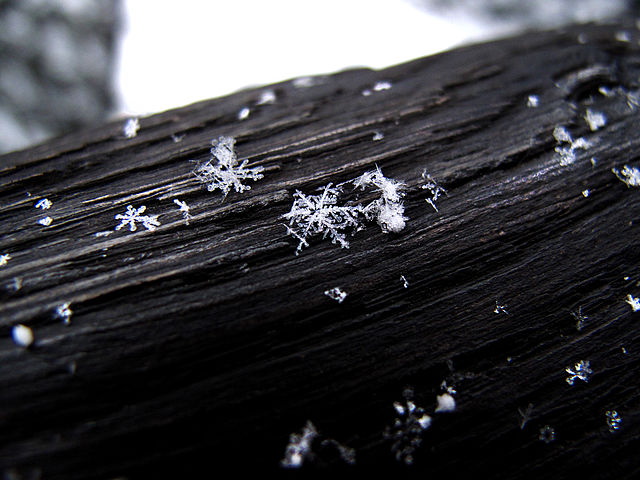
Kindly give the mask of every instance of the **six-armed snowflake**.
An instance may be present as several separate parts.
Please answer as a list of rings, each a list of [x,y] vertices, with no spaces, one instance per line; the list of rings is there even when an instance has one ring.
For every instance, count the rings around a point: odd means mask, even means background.
[[[115,220],[121,220],[121,223],[115,227],[115,230],[119,230],[128,225],[129,225],[129,230],[133,232],[137,229],[136,223],[141,223],[143,227],[150,231],[154,231],[161,224],[157,219],[159,215],[142,215],[147,208],[143,205],[136,210],[130,204],[124,214],[119,214],[115,215]]]

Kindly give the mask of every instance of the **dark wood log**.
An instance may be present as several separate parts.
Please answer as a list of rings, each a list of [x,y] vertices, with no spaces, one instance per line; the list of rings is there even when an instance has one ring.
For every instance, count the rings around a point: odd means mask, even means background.
[[[323,468],[362,472],[392,470],[425,478],[535,478],[636,478],[640,473],[639,438],[640,317],[624,299],[640,295],[640,191],[621,182],[610,169],[638,165],[640,107],[635,104],[640,74],[639,35],[634,25],[590,25],[518,37],[460,49],[380,71],[358,69],[314,79],[312,87],[289,81],[270,86],[277,96],[274,104],[257,105],[263,87],[141,119],[137,138],[124,138],[121,121],[65,136],[34,148],[0,157],[0,253],[12,256],[0,270],[0,467],[7,478],[140,478],[212,476],[224,469],[278,471],[290,436],[310,420],[321,434],[356,450],[356,466],[346,466],[336,454],[314,442],[315,459],[306,458],[300,472]],[[377,166],[390,178],[407,182],[406,229],[384,234],[374,222],[351,237],[349,250],[315,237],[299,256],[281,216],[290,210],[295,189],[309,194],[330,182],[337,185]],[[238,155],[265,169],[263,178],[242,194],[209,193],[193,174],[194,162],[208,159],[211,139],[233,135]],[[414,389],[414,402],[433,418],[409,467],[397,462],[383,433],[397,415],[393,407],[407,385]],[[113,231],[128,204],[160,216],[158,230]],[[590,143],[570,165],[561,165],[553,132],[559,126]],[[421,174],[426,170],[447,190],[435,211],[427,202]],[[443,380],[457,389],[455,412],[433,413]],[[588,381],[567,385],[565,367],[589,360],[593,373]],[[28,350],[11,341],[11,327],[20,323],[32,327],[36,341]],[[606,115],[606,125],[592,132],[584,119],[587,109]],[[67,301],[73,313],[70,326],[54,316],[55,309]],[[619,430],[610,433],[605,412],[616,409],[622,418]],[[322,294],[337,285],[349,294],[341,304]],[[187,201],[192,217],[187,226],[173,200]],[[556,430],[553,443],[538,440],[545,424]],[[362,95],[379,81],[390,81],[393,88]],[[44,197],[54,204],[46,212],[33,207]],[[572,312],[589,317],[579,331]],[[534,405],[523,429],[519,413]],[[537,109],[526,106],[529,94],[539,97]],[[252,109],[246,121],[236,116],[243,106]],[[48,214],[54,220],[46,228],[37,221]],[[630,43],[615,38],[626,29]],[[493,313],[498,301],[508,312]]]

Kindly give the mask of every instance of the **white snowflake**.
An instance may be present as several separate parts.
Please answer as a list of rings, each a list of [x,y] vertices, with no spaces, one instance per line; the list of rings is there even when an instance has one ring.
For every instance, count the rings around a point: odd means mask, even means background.
[[[430,204],[438,213],[439,211],[436,205],[436,202],[442,193],[447,194],[446,190],[438,184],[436,180],[429,174],[424,170],[421,175],[423,179],[427,182],[426,184],[421,186],[421,188],[429,191],[431,197],[426,199],[426,202]]]
[[[532,403],[529,403],[527,407],[524,411],[522,409],[518,408],[518,412],[519,412],[521,418],[520,425],[521,430],[523,430],[525,426],[531,418],[531,415],[534,407]]]
[[[140,128],[139,119],[134,117],[127,120],[123,127],[123,132],[126,138],[133,138],[137,136],[137,133]]]
[[[44,226],[48,226],[52,223],[53,219],[50,217],[48,216],[39,220],[38,219],[38,223]]]
[[[251,110],[250,112],[250,108],[246,107],[244,107],[238,112],[237,116],[238,120],[242,121],[245,120],[249,117]]]
[[[400,279],[403,283],[403,286],[406,290],[407,287],[408,289],[409,283],[403,274],[402,276],[401,274]]]
[[[375,200],[363,208],[362,212],[368,220],[376,219],[381,228],[384,233],[401,231],[405,227],[407,218],[404,215],[404,208],[402,200],[406,186],[404,183],[391,179],[385,177],[378,166],[375,171],[370,171],[365,173],[353,181],[355,187],[364,189],[370,186],[374,187],[376,192],[380,192],[381,196],[379,199]]]
[[[636,167],[629,167],[628,165],[624,165],[622,172],[615,168],[612,168],[612,172],[616,175],[618,179],[624,183],[629,187],[640,187],[640,169]]]
[[[582,307],[580,306],[577,312],[571,312],[571,314],[574,318],[576,321],[576,330],[581,331],[585,324],[588,319],[588,316],[584,315],[582,312]]]
[[[143,205],[136,210],[129,204],[125,213],[115,215],[115,220],[121,220],[121,223],[115,227],[115,230],[119,230],[128,225],[131,232],[136,231],[137,227],[136,223],[142,223],[144,228],[150,231],[154,231],[157,227],[161,225],[157,219],[159,215],[142,215],[147,208]]]
[[[494,313],[498,314],[503,313],[508,315],[508,311],[506,309],[506,305],[500,305],[497,299],[496,302],[496,306],[494,310]]]
[[[430,416],[424,413],[424,409],[417,407],[413,400],[414,391],[410,388],[406,388],[403,392],[404,404],[397,402],[393,402],[393,407],[396,412],[397,416],[392,427],[386,427],[384,434],[384,438],[392,442],[391,449],[397,461],[403,462],[407,465],[411,465],[414,460],[413,454],[421,444],[422,440],[423,431],[430,427],[432,420]]]
[[[54,317],[62,320],[65,325],[70,325],[70,319],[73,313],[73,312],[70,308],[70,303],[67,302],[62,304],[57,307],[55,312]]]
[[[592,146],[589,142],[581,137],[574,140],[565,127],[559,126],[554,129],[553,135],[557,143],[555,151],[558,155],[558,160],[561,166],[567,166],[575,162],[576,158],[576,150],[580,149],[585,150]]]
[[[539,438],[540,441],[543,441],[548,444],[554,441],[555,439],[556,434],[554,428],[548,425],[545,425],[544,427],[540,429]]]
[[[189,222],[192,216],[188,213],[190,209],[186,202],[182,201],[178,199],[174,199],[173,202],[177,205],[179,206],[179,211],[182,212],[182,215],[184,219],[186,225],[189,225]]]
[[[262,92],[258,101],[255,105],[262,105],[271,104],[275,103],[276,99],[276,94],[273,90],[269,89]]]
[[[376,82],[373,88],[373,90],[377,92],[391,89],[392,85],[390,81],[380,81]]]
[[[581,195],[582,193],[583,197],[588,198],[590,196],[591,192],[589,189],[586,189],[581,192]]]
[[[324,294],[328,296],[330,298],[337,301],[338,303],[342,303],[347,296],[347,293],[342,290],[342,289],[338,287],[334,287],[334,288],[324,291]]]
[[[573,368],[569,367],[566,367],[565,370],[570,376],[566,378],[566,382],[570,385],[573,385],[577,378],[578,379],[588,383],[589,377],[591,373],[594,373],[590,367],[590,362],[582,360],[575,364]]]
[[[289,226],[285,225],[288,234],[296,238],[299,242],[296,252],[297,256],[303,248],[308,246],[308,237],[321,234],[323,239],[329,236],[334,244],[339,244],[343,248],[349,248],[349,243],[346,239],[345,230],[350,229],[355,229],[359,226],[358,217],[362,210],[360,206],[337,206],[338,197],[341,192],[340,187],[333,187],[331,183],[322,188],[321,195],[306,195],[297,190],[294,194],[294,202],[289,213],[281,216],[289,221]]]
[[[587,109],[585,117],[584,117],[591,131],[595,131],[606,125],[606,118],[604,114],[599,112],[595,112],[590,109]]]
[[[289,468],[297,468],[301,467],[305,459],[311,455],[311,449],[313,441],[319,435],[314,425],[308,420],[301,434],[291,434],[289,438],[289,442],[285,450],[285,457],[280,461],[282,467]]]
[[[527,107],[531,108],[535,108],[538,107],[539,103],[539,97],[535,95],[529,95],[528,98],[527,103]]]
[[[640,310],[640,298],[635,297],[630,294],[628,294],[626,301],[631,307],[634,313]]]
[[[238,159],[234,149],[235,139],[231,137],[222,136],[217,139],[212,140],[211,157],[206,163],[197,166],[193,173],[207,186],[208,191],[212,192],[216,190],[221,190],[225,198],[233,187],[236,192],[241,193],[252,188],[242,183],[245,180],[250,179],[254,181],[261,180],[264,176],[261,172],[265,169],[263,167],[245,168],[249,160],[245,160],[238,166]]]
[[[372,139],[374,141],[380,141],[384,139],[384,135],[382,132],[378,131],[376,131],[373,136]]]
[[[2,266],[6,265],[11,258],[12,258],[10,254],[6,253],[7,254],[0,254],[0,266]]]
[[[46,198],[44,198],[35,204],[35,208],[39,208],[43,210],[47,210],[52,206],[52,202],[50,201]]]
[[[613,410],[605,412],[607,425],[610,432],[613,433],[619,429],[622,419],[617,412],[618,411]]]

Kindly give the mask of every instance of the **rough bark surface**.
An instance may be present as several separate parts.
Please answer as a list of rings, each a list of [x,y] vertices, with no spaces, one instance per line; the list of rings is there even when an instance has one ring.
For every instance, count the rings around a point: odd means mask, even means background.
[[[256,105],[264,89],[249,90],[141,119],[137,138],[123,138],[121,121],[63,137],[32,149],[0,157],[0,253],[12,256],[0,270],[0,466],[7,478],[186,478],[200,472],[279,470],[289,436],[311,420],[320,433],[356,450],[356,466],[344,466],[336,455],[317,455],[300,469],[395,470],[424,478],[487,474],[494,478],[572,477],[629,478],[640,476],[639,441],[640,316],[624,301],[628,294],[639,296],[640,192],[617,179],[610,169],[638,165],[640,109],[626,93],[638,89],[640,51],[636,26],[626,26],[631,42],[615,40],[624,25],[577,27],[472,46],[380,71],[360,69],[314,79],[312,87],[289,81],[271,86],[277,96],[275,104]],[[375,223],[351,237],[349,250],[316,238],[298,257],[280,216],[290,210],[295,189],[311,194],[318,187],[351,179],[378,165],[388,177],[407,182],[406,229],[385,235]],[[235,136],[238,155],[265,169],[265,177],[242,195],[209,193],[192,173],[196,161],[209,159],[210,141],[222,135]],[[383,433],[396,415],[392,406],[407,385],[414,387],[414,401],[434,418],[409,468],[397,462]],[[552,131],[559,125],[592,143],[571,165],[561,166]],[[113,231],[127,205],[144,206],[163,224],[155,231]],[[455,385],[457,409],[450,413],[433,413],[443,379]],[[448,190],[434,209],[425,202],[424,169]],[[37,341],[27,350],[14,346],[9,333],[17,322],[32,327]],[[588,359],[594,372],[588,381],[567,385],[565,367]],[[607,124],[593,133],[583,118],[588,108],[606,114]],[[605,412],[615,408],[623,419],[619,431],[608,431]],[[71,326],[53,317],[56,306],[70,301]],[[340,304],[322,292],[339,285],[349,296]],[[174,198],[188,202],[193,218],[186,226]],[[537,437],[545,424],[555,428],[556,440],[547,444]],[[393,88],[362,95],[378,81],[390,81]],[[580,331],[572,314],[579,309],[589,318]],[[46,213],[33,207],[43,197],[54,203]],[[519,412],[530,404],[534,407],[523,429]],[[526,107],[531,93],[539,97],[538,108]],[[242,107],[252,108],[246,121],[236,117]],[[48,214],[54,220],[47,228],[36,222]],[[497,300],[509,313],[494,313]],[[603,85],[616,93],[606,96],[598,91]]]

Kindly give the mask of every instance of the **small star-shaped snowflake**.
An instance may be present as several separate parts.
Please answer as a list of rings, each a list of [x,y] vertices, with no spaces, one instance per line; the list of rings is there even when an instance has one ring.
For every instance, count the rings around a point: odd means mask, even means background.
[[[161,224],[157,219],[159,215],[142,215],[147,208],[143,205],[136,210],[130,204],[124,214],[119,214],[115,215],[115,220],[121,220],[121,223],[115,227],[115,230],[119,230],[128,225],[129,225],[129,230],[133,232],[137,229],[136,222],[142,223],[143,227],[150,231],[154,231]]]

